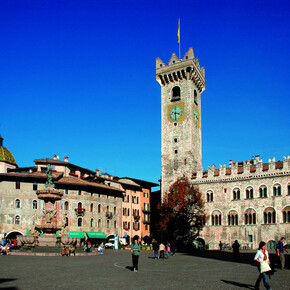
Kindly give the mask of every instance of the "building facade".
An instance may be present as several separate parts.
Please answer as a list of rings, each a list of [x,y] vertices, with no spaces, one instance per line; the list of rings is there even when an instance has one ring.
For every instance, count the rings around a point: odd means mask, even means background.
[[[244,248],[256,248],[261,240],[267,241],[269,248],[273,247],[275,243],[281,236],[290,237],[290,157],[284,157],[282,162],[269,159],[269,163],[263,163],[258,156],[250,160],[239,162],[230,161],[228,169],[225,164],[216,169],[214,165],[206,171],[202,170],[201,141],[201,93],[205,89],[204,68],[200,68],[198,59],[194,57],[192,47],[180,61],[174,53],[167,66],[157,57],[156,62],[156,79],[161,87],[162,113],[162,162],[161,195],[165,193],[178,177],[186,176],[191,182],[199,188],[205,201],[205,209],[209,218],[198,241],[212,249],[217,249],[219,242],[230,245],[237,239]]]
[[[0,149],[0,237],[14,238],[18,235],[27,235],[32,227],[34,218],[40,220],[43,214],[44,201],[38,199],[37,190],[44,190],[47,179],[47,169],[49,164],[52,170],[52,177],[55,189],[62,193],[62,199],[56,202],[56,215],[57,223],[62,224],[64,220],[69,235],[83,239],[92,237],[109,238],[115,236],[126,237],[129,244],[134,236],[141,238],[150,237],[150,201],[151,187],[159,185],[147,181],[130,178],[120,178],[99,172],[99,170],[94,171],[69,163],[67,156],[61,162],[56,155],[51,158],[38,159],[34,160],[35,165],[31,167],[18,167],[14,158],[10,151],[3,146],[3,139],[0,135],[1,144]]]

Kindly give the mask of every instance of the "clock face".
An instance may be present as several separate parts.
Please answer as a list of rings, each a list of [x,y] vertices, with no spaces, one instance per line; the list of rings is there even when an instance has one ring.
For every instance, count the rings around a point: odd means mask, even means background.
[[[193,110],[193,115],[194,121],[197,126],[199,126],[199,112],[197,108],[195,106]]]
[[[171,121],[176,121],[180,120],[183,115],[183,108],[179,105],[175,105],[172,107],[171,108],[169,112],[169,117]]]

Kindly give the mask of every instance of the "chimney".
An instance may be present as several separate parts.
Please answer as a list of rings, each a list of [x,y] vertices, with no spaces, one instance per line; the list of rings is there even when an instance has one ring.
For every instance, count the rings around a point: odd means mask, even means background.
[[[57,160],[57,155],[53,155],[53,159],[56,160]]]
[[[68,157],[66,155],[64,158],[64,162],[67,162],[68,164]]]
[[[95,171],[97,176],[99,176],[99,169],[96,169]]]

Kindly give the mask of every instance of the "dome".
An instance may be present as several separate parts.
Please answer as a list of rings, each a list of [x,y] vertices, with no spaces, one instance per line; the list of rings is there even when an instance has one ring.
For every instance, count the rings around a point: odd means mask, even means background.
[[[7,148],[3,147],[3,139],[1,135],[0,136],[0,162],[3,161],[1,162],[6,162],[14,165],[18,165],[17,164],[13,155],[12,154]]]

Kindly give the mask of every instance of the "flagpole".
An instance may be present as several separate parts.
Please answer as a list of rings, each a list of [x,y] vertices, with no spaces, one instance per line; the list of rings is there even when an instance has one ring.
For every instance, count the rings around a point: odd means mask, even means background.
[[[181,59],[181,55],[180,42],[180,19],[179,17],[178,24],[178,32],[177,32],[179,47],[179,59]]]

